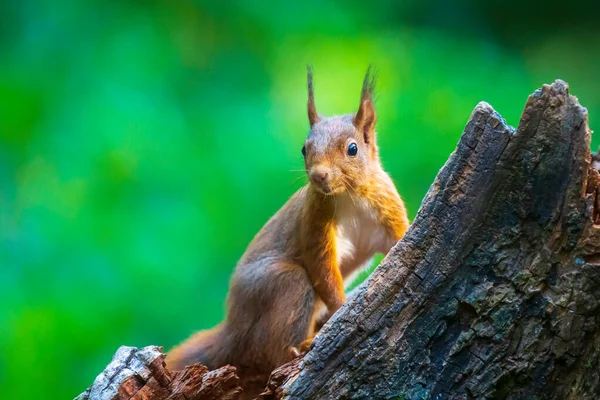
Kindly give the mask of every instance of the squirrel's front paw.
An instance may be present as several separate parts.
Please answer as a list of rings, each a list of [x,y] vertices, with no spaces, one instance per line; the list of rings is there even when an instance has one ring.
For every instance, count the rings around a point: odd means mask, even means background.
[[[301,343],[298,347],[298,350],[302,353],[306,353],[310,350],[312,342],[314,338],[315,337],[310,337],[312,338],[307,339]]]

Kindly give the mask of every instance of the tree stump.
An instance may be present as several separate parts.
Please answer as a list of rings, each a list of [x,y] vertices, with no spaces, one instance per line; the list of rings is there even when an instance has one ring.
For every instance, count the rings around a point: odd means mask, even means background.
[[[260,400],[275,399],[599,399],[600,395],[600,197],[600,156],[591,156],[587,112],[569,92],[567,84],[559,80],[543,87],[529,97],[516,132],[486,102],[476,106],[456,149],[438,175],[405,237],[394,247],[378,267],[322,329],[307,355],[275,370]],[[172,377],[160,358],[143,355],[118,357],[121,361],[103,373],[81,399],[235,399],[240,396],[239,381],[232,366],[209,372],[197,364]],[[141,372],[124,374],[136,356],[146,361]],[[95,397],[94,388],[110,388],[111,397]],[[206,392],[212,397],[197,397]]]
[[[566,82],[558,81],[544,86],[529,97],[516,132],[487,103],[477,105],[454,152],[433,183],[409,231],[347,303],[331,319],[316,338],[312,348],[278,391],[284,399],[470,399],[474,398],[517,399],[600,399],[600,224],[600,204],[599,173],[592,165],[587,112],[569,92]]]

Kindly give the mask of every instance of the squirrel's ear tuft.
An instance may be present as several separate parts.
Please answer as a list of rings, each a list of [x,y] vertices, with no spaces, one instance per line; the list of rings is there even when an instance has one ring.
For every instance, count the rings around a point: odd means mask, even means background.
[[[313,72],[312,68],[309,64],[307,67],[307,74],[308,96],[308,102],[307,106],[309,123],[311,127],[320,120],[320,119],[317,113],[314,101],[313,77]]]
[[[376,120],[376,115],[373,100],[376,78],[376,74],[372,71],[372,67],[369,65],[363,84],[359,108],[353,120],[353,123],[357,130],[363,133],[365,142],[368,143],[372,142],[374,135],[374,131]]]

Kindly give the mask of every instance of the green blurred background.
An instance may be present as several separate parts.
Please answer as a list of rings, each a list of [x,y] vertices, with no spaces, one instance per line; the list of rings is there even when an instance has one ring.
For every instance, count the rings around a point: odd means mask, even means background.
[[[562,77],[593,117],[600,115],[600,35],[595,2],[585,0],[572,7],[554,0],[538,6],[521,1],[360,1],[267,3],[248,1],[3,1],[0,5],[0,392],[5,399],[69,399],[85,389],[108,362],[119,345],[162,345],[169,348],[196,330],[210,327],[222,319],[229,276],[245,247],[267,219],[303,184],[302,166],[301,145],[307,133],[305,64],[314,64],[317,109],[324,114],[353,112],[357,107],[362,78],[369,62],[379,69],[378,126],[381,155],[413,218],[427,189],[453,149],[475,104],[485,99],[515,126],[528,95],[541,85]]]

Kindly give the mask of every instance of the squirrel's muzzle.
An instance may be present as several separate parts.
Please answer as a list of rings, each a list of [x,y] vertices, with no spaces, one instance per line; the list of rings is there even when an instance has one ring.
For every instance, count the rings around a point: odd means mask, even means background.
[[[329,174],[329,169],[326,167],[320,165],[311,168],[310,173],[311,179],[316,183],[320,185],[326,184],[328,180]]]
[[[332,172],[330,168],[324,165],[320,164],[311,167],[309,171],[309,175],[310,179],[313,183],[319,190],[325,194],[330,194],[334,189],[331,184]]]

